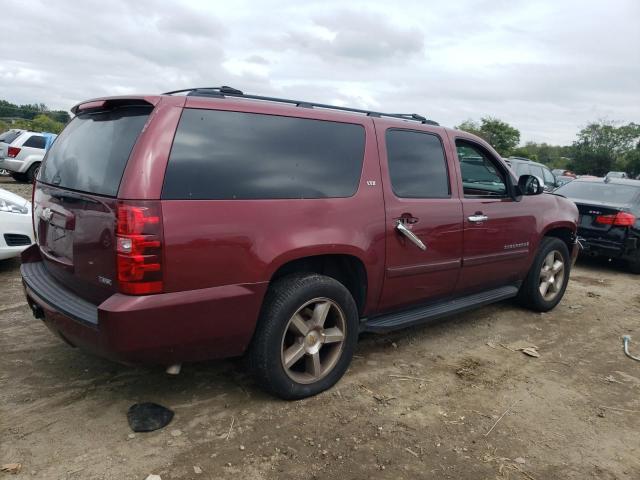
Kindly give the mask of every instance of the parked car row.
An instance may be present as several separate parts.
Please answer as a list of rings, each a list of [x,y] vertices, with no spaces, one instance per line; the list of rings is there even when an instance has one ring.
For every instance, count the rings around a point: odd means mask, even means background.
[[[0,135],[0,170],[6,170],[16,181],[32,183],[36,177],[42,161],[47,149],[51,146],[57,135],[50,133],[36,132],[14,129],[6,132]]]

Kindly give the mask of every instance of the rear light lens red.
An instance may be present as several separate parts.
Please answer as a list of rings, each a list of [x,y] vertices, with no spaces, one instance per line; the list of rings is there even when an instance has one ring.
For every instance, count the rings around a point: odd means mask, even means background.
[[[21,149],[22,148],[15,147],[11,147],[11,145],[8,149],[7,154],[9,158],[15,158],[20,153]]]
[[[156,201],[120,201],[117,208],[117,218],[116,241],[118,282],[122,293],[137,295],[159,293],[163,291],[162,261],[162,217],[160,203]]]
[[[636,221],[636,217],[632,214],[625,212],[620,212],[616,214],[606,215],[601,215],[596,217],[595,222],[599,224],[617,226],[630,226],[634,225]]]

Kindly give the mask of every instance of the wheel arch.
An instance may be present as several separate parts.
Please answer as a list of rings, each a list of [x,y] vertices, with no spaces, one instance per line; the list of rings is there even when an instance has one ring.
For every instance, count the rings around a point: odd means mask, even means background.
[[[575,224],[564,222],[560,222],[562,223],[553,224],[547,227],[543,233],[543,237],[552,237],[557,238],[563,241],[567,246],[569,252],[571,252],[575,241],[576,235],[576,229]]]
[[[369,289],[369,276],[363,259],[352,251],[348,252],[341,251],[337,252],[333,251],[325,253],[302,254],[284,259],[274,263],[269,276],[269,284],[287,275],[295,273],[316,273],[333,278],[344,285],[353,297],[360,315],[365,311]]]

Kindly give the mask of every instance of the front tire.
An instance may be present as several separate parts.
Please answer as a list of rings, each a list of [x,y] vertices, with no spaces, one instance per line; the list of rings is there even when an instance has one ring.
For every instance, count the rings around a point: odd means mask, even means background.
[[[357,308],[349,291],[340,283],[332,278],[316,274],[294,274],[277,280],[268,290],[248,357],[250,368],[260,386],[274,395],[284,399],[299,399],[317,394],[333,386],[345,373],[351,361],[357,341],[359,324]]]
[[[554,237],[544,237],[540,245],[530,270],[519,292],[519,300],[526,307],[537,312],[545,312],[555,308],[564,295],[568,283],[571,266],[571,262],[568,247],[562,240]]]

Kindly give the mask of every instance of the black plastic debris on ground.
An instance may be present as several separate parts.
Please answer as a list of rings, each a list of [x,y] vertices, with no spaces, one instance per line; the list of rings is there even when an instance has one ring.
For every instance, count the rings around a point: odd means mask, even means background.
[[[163,428],[171,422],[174,416],[174,412],[167,408],[152,402],[144,402],[146,403],[135,404],[130,407],[127,413],[128,422],[131,428],[135,432],[151,432]]]

